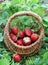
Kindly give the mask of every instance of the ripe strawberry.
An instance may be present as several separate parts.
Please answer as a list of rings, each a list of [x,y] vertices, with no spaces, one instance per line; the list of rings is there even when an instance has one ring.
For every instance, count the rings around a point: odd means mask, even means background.
[[[18,28],[15,28],[15,27],[11,29],[11,31],[13,34],[17,34],[18,32]]]
[[[40,37],[36,34],[34,32],[31,36],[32,43],[33,42],[34,42]]]
[[[23,31],[20,31],[19,33],[19,37],[22,38],[25,36]]]
[[[13,39],[14,43],[16,40],[16,36],[12,33],[10,33],[10,37],[12,41]]]
[[[28,37],[24,37],[23,39],[25,47],[26,46],[27,46],[31,44],[31,39]]]
[[[21,61],[21,58],[19,54],[15,54],[13,58],[14,58],[14,61],[19,62]]]
[[[17,39],[17,44],[22,46],[23,44],[23,39],[19,39],[18,41]]]
[[[27,36],[31,36],[32,31],[31,30],[30,28],[25,28],[25,30],[24,31]]]

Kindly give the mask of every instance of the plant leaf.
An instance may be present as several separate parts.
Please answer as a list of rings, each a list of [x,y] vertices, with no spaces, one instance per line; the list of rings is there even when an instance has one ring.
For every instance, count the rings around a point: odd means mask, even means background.
[[[0,19],[0,25],[4,22],[3,19]]]
[[[0,60],[0,65],[9,65],[10,64],[8,59],[4,58],[3,58],[1,59]]]
[[[32,5],[31,4],[33,5],[39,2],[39,0],[28,0],[28,4]]]
[[[48,16],[47,16],[43,18],[43,25],[46,27],[48,27]]]
[[[3,40],[3,37],[1,32],[0,34],[0,42],[4,41]]]
[[[32,11],[37,13],[38,14],[43,17],[45,15],[44,8],[40,6],[43,6],[40,4],[39,6],[38,4],[36,8],[36,4],[34,7],[33,5]]]

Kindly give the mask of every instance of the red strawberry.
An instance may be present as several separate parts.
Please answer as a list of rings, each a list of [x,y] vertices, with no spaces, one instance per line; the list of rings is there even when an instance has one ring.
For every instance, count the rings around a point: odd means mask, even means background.
[[[11,31],[13,34],[17,34],[18,32],[18,28],[15,28],[15,27],[11,29]]]
[[[15,54],[13,58],[14,58],[14,61],[19,62],[21,61],[21,58],[19,54]]]
[[[16,36],[12,33],[10,33],[10,37],[15,43],[16,39]]]
[[[31,30],[30,28],[25,28],[25,30],[24,31],[27,36],[31,36],[32,31]]]
[[[34,42],[40,37],[36,34],[34,32],[31,36],[32,43],[33,42]]]
[[[19,33],[19,37],[22,38],[25,36],[23,31],[20,31]]]
[[[26,46],[27,46],[31,44],[31,39],[28,37],[24,37],[23,39],[25,47]]]
[[[22,46],[23,44],[23,39],[19,39],[18,41],[17,39],[17,44]]]

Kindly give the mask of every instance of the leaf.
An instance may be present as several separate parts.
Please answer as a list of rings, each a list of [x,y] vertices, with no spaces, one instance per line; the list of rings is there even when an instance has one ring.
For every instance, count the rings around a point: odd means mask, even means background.
[[[44,55],[43,53],[43,60],[44,60],[48,59],[48,53],[47,51]]]
[[[26,59],[25,57],[22,57],[22,60],[20,61],[20,65],[25,65]]]
[[[12,64],[10,65],[15,65],[13,59],[11,62]]]
[[[26,58],[26,65],[34,65],[35,56],[34,58],[34,56],[30,56],[30,58],[29,56],[27,60]]]
[[[13,5],[20,4],[25,4],[25,0],[12,0],[11,4]]]
[[[44,65],[44,64],[48,65],[48,51],[44,53],[43,56],[42,63],[41,61],[40,65]]]
[[[48,16],[47,16],[43,18],[43,25],[46,27],[48,27]]]
[[[45,32],[44,32],[46,37],[48,37],[48,27],[43,26],[45,27],[44,28]]]
[[[4,55],[0,54],[0,58],[2,58],[2,56]]]
[[[34,63],[35,65],[39,65],[38,64],[40,60],[40,57],[36,58],[35,57]]]
[[[48,8],[48,4],[46,3],[45,3],[41,5],[43,6],[41,7]]]
[[[45,15],[44,8],[40,6],[43,6],[40,4],[41,5],[37,5],[33,6],[32,11],[38,14],[43,17]],[[36,8],[36,6],[37,6],[37,7]]]
[[[11,59],[9,55],[6,53],[7,54],[3,54],[3,58],[5,58],[9,60]]]
[[[48,43],[48,37],[44,37],[44,41]]]
[[[1,32],[0,34],[0,42],[4,41],[3,40],[3,37]]]
[[[42,55],[42,59],[36,64],[34,65],[48,65],[48,52],[46,52]]]
[[[0,25],[4,22],[3,19],[0,19]]]
[[[4,58],[3,58],[1,59],[0,60],[0,65],[9,65],[10,64],[8,59]]]
[[[47,16],[43,18],[48,24],[48,16]]]
[[[42,22],[45,27],[48,27],[48,23],[47,22],[43,20],[43,22]]]
[[[39,55],[43,55],[46,51],[46,50],[42,48],[38,53]]]
[[[21,64],[16,62],[15,65],[19,65]]]
[[[25,0],[20,0],[20,4],[25,4]]]
[[[32,3],[36,4],[37,2],[38,4],[39,0],[32,0]]]
[[[3,19],[5,19],[9,17],[9,13],[6,11],[5,10],[2,14]]]
[[[48,43],[45,43],[44,41],[44,46],[47,47],[48,47]]]
[[[9,8],[11,4],[11,2],[10,1],[6,0],[2,3],[7,5],[4,7]]]
[[[12,0],[11,4],[13,5],[17,5],[15,4],[19,3],[20,0]]]
[[[39,2],[39,0],[28,0],[28,4],[32,5],[31,4],[33,5]]]

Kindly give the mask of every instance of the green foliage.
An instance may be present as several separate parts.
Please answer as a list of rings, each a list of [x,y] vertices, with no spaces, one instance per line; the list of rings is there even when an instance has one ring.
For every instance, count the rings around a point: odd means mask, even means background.
[[[3,37],[1,32],[0,34],[0,42],[4,41],[3,40]]]
[[[44,12],[46,11],[44,10],[48,8],[48,4],[45,4],[38,0],[13,0],[10,2],[7,0],[1,4],[0,5],[1,10],[2,8],[2,12],[0,12],[0,65],[48,65],[48,13]],[[18,12],[19,11],[31,11],[35,12],[41,16],[42,18],[42,23],[44,27],[45,33],[45,35],[43,41],[43,46],[41,50],[34,56],[26,57],[22,57],[22,58],[21,62],[17,63],[18,62],[14,62],[13,57],[13,53],[9,52],[9,51],[6,47],[3,40],[4,36],[3,35],[4,30],[3,27],[4,29],[3,24],[4,26],[7,22],[8,18],[16,12]],[[37,31],[40,27],[37,20],[33,17],[27,16],[18,16],[20,17],[16,17],[15,20],[14,18],[11,24],[11,27],[15,27],[13,26],[17,27],[16,26],[20,29],[22,30],[26,27],[29,27],[36,31],[36,29]]]
[[[46,27],[48,27],[48,16],[47,16],[43,18],[43,25]]]
[[[13,0],[12,0],[11,4],[12,2],[12,5],[20,4],[24,4],[25,2],[25,0],[15,0],[17,1]]]
[[[0,60],[0,65],[9,65],[10,64],[9,59],[10,61],[10,56],[7,54],[3,54],[2,58]]]
[[[31,16],[18,16],[20,17],[16,17],[15,20],[14,18],[11,24],[11,27],[17,27],[21,30],[24,30],[26,28],[24,27],[28,27],[34,30],[35,31],[39,29],[40,27],[40,26],[37,21],[35,22],[33,21]],[[35,17],[34,19],[36,20]]]
[[[30,6],[31,6],[39,2],[39,0],[34,0],[30,1],[32,0],[27,0],[27,4]]]
[[[2,24],[4,20],[0,19],[0,26]]]
[[[38,14],[43,17],[45,14],[44,9],[45,8],[41,7],[41,5],[40,5],[36,7],[36,5],[32,8],[34,9],[32,10]]]
[[[10,64],[8,60],[6,58],[2,58],[0,61],[0,65],[9,65]]]

